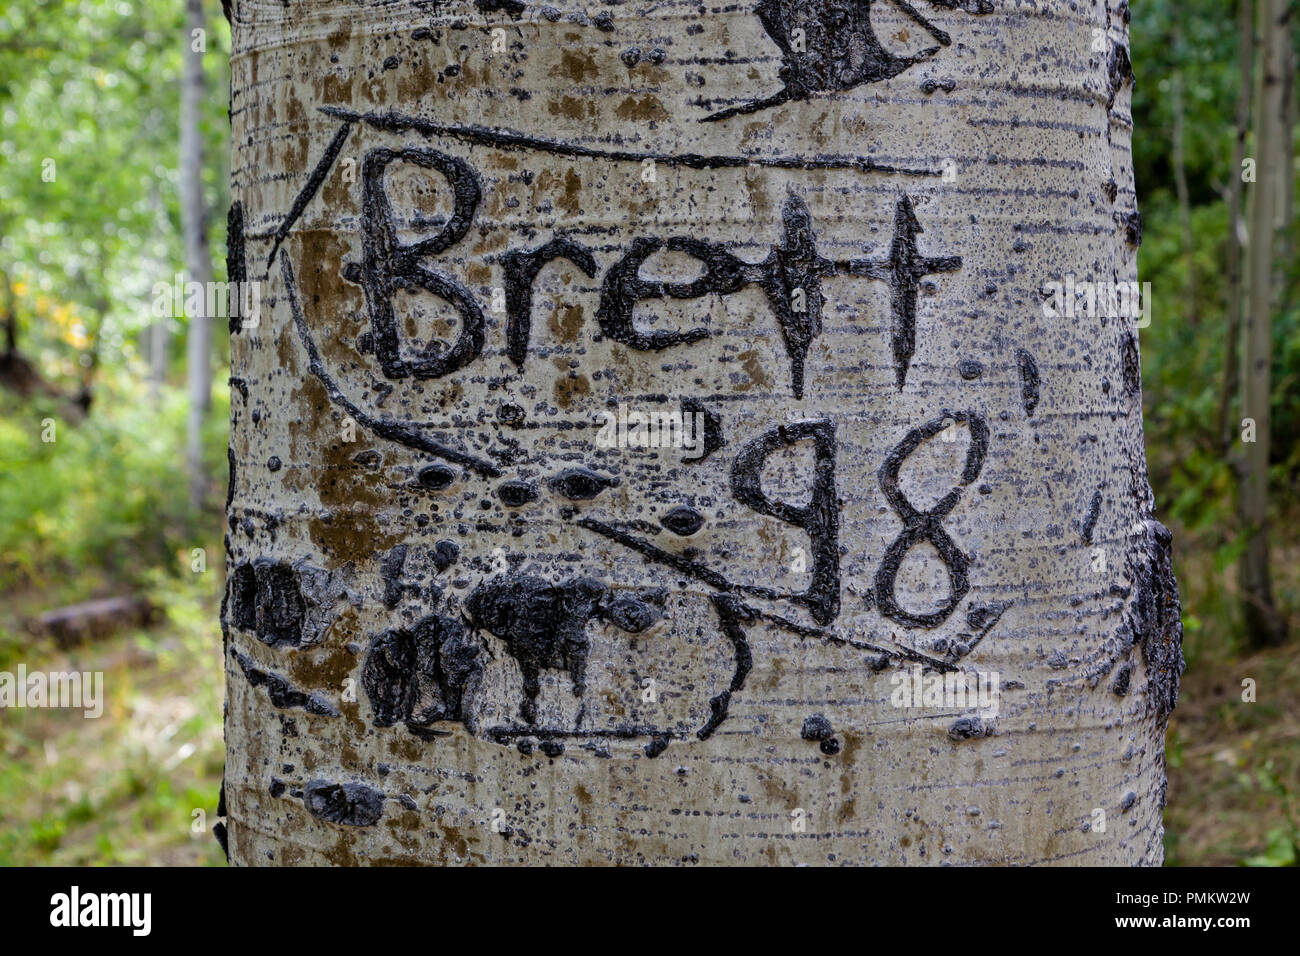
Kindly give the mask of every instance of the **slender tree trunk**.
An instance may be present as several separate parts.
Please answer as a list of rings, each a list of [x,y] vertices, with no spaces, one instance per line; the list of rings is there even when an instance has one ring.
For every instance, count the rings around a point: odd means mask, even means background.
[[[1275,645],[1285,640],[1286,622],[1276,608],[1271,590],[1268,535],[1269,511],[1268,471],[1271,435],[1271,314],[1274,303],[1275,214],[1281,197],[1278,167],[1283,161],[1282,128],[1285,111],[1283,70],[1286,60],[1283,47],[1290,42],[1286,25],[1285,0],[1257,0],[1261,52],[1255,97],[1255,151],[1258,164],[1257,180],[1250,193],[1251,217],[1247,301],[1243,324],[1241,388],[1244,442],[1239,507],[1247,543],[1238,568],[1247,637],[1255,645]]]
[[[186,263],[190,279],[206,289],[212,280],[211,257],[207,228],[207,213],[202,190],[203,152],[201,118],[205,89],[202,47],[206,47],[207,23],[202,0],[186,0],[187,26],[181,96],[180,149],[180,192]],[[211,318],[207,313],[206,306],[189,317],[186,347],[189,406],[187,424],[186,461],[190,500],[193,507],[201,507],[209,484],[202,458],[202,428],[211,406],[212,365]],[[202,30],[202,41],[194,32]]]
[[[1242,203],[1244,191],[1243,164],[1246,158],[1246,147],[1249,134],[1253,67],[1255,22],[1253,0],[1238,0],[1238,29],[1239,33],[1238,66],[1240,73],[1235,125],[1236,133],[1231,174],[1228,187],[1227,284],[1227,327],[1224,352],[1225,361],[1216,432],[1226,455],[1232,451],[1239,430],[1230,417],[1233,400],[1239,385],[1239,349],[1242,303],[1242,268],[1246,229],[1242,216]]]
[[[1173,106],[1172,158],[1186,276],[1184,288],[1184,315],[1190,329],[1194,330],[1199,324],[1199,303],[1195,270],[1195,248],[1191,218],[1191,202],[1186,172],[1184,139],[1185,131],[1185,114],[1184,89],[1182,73],[1177,71],[1172,80],[1172,91]],[[1180,22],[1174,33],[1173,43],[1175,50],[1182,47],[1182,31]],[[1181,13],[1175,13],[1175,17],[1181,19]]]
[[[329,5],[232,2],[233,230],[250,278],[266,285],[261,323],[234,331],[228,586],[223,610],[228,682],[223,838],[235,863],[657,863],[1156,864],[1161,861],[1165,731],[1183,664],[1168,532],[1155,519],[1143,450],[1137,321],[1063,294],[1135,279],[1140,227],[1133,181],[1127,23],[1117,5],[1084,5],[1066,21],[1006,3],[845,4],[844,0],[595,8],[585,2]]]

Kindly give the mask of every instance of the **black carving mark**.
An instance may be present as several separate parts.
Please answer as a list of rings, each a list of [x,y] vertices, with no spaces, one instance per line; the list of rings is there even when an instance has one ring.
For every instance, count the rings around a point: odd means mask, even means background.
[[[581,518],[576,522],[580,526],[624,545],[650,559],[696,578],[720,591],[730,591],[735,587],[724,575],[702,564],[659,548],[648,541],[625,532],[592,518]],[[767,596],[775,596],[775,592],[765,589]]]
[[[837,270],[853,275],[882,280],[890,283],[892,321],[891,338],[898,388],[902,390],[914,351],[918,292],[921,279],[929,274],[954,271],[962,266],[962,257],[924,257],[918,252],[916,238],[923,230],[916,217],[910,198],[904,194],[898,201],[895,212],[895,229],[889,260],[854,260],[848,263],[837,263]]]
[[[1080,534],[1082,541],[1091,545],[1095,526],[1099,518],[1102,502],[1102,492],[1097,489],[1092,498],[1088,510],[1081,523]]]
[[[684,421],[695,421],[699,419],[686,417],[703,414],[703,449],[696,457],[684,459],[687,464],[694,464],[704,460],[713,452],[724,446],[726,442],[722,436],[721,417],[697,399],[682,399],[681,406]],[[701,442],[701,435],[694,435],[696,443]]]
[[[294,199],[289,212],[274,235],[273,245],[267,261],[268,270],[273,263],[279,248],[310,201],[316,195],[346,142],[351,129],[351,120],[340,126],[303,187]]]
[[[481,684],[483,665],[481,648],[458,619],[432,614],[408,629],[389,630],[373,639],[362,672],[362,684],[373,713],[375,726],[388,727],[400,722],[412,733],[425,738],[435,735],[431,725],[441,721],[460,721],[474,731],[463,703]]]
[[[229,208],[227,218],[227,246],[226,265],[228,282],[242,284],[247,281],[246,255],[244,229],[244,215],[242,202],[234,201]],[[242,310],[231,308],[228,320],[230,334],[237,334],[242,328]]]
[[[231,620],[239,629],[254,632],[261,641],[269,646],[299,646],[302,638],[302,622],[306,609],[293,569],[287,564],[274,562],[268,559],[259,559],[251,564],[245,562],[236,567],[231,580]]]
[[[1018,348],[1015,353],[1017,360],[1021,382],[1021,394],[1022,404],[1028,416],[1032,416],[1034,410],[1038,405],[1040,394],[1040,378],[1037,365],[1031,353],[1022,348]]]
[[[958,371],[962,378],[966,380],[976,380],[982,375],[984,368],[983,364],[975,360],[966,359],[958,362]]]
[[[359,782],[340,784],[318,779],[305,784],[303,795],[304,806],[317,818],[333,823],[352,826],[372,826],[382,818],[383,793]]]
[[[732,696],[742,689],[746,678],[752,668],[752,653],[742,624],[751,623],[758,619],[757,612],[732,595],[716,594],[710,599],[718,613],[721,629],[733,646],[734,652],[735,668],[729,688],[710,699],[710,717],[695,735],[701,740],[708,739],[727,718]]]
[[[484,344],[484,316],[468,289],[452,278],[419,266],[420,259],[440,253],[461,240],[468,231],[482,194],[473,169],[461,159],[427,149],[394,150],[379,148],[368,151],[362,165],[362,232],[363,258],[359,270],[353,265],[344,269],[344,277],[363,286],[371,319],[372,347],[386,377],[438,378],[462,367],[478,356]],[[436,235],[407,245],[399,241],[385,182],[386,171],[393,162],[404,162],[441,173],[451,186],[455,200],[452,217]],[[392,300],[396,292],[422,290],[451,304],[459,315],[461,326],[456,342],[447,350],[441,341],[427,342],[417,356],[409,361],[402,358]]]
[[[530,252],[510,251],[499,257],[504,270],[507,317],[506,333],[509,358],[521,369],[525,363],[531,330],[531,305],[533,286],[537,276],[546,264],[560,258],[569,260],[593,280],[597,271],[597,263],[589,250],[575,241],[557,236],[541,247]]]
[[[547,483],[553,492],[569,500],[592,500],[609,487],[618,487],[619,479],[602,475],[585,468],[577,467],[565,470],[550,478]]]
[[[727,251],[722,244],[688,237],[660,238],[636,237],[623,258],[608,271],[604,279],[597,316],[602,332],[612,339],[639,350],[657,350],[681,344],[690,344],[708,337],[711,333],[704,327],[686,330],[644,332],[633,323],[633,307],[639,301],[664,298],[691,299],[711,294],[730,295],[761,276],[750,266]],[[639,273],[641,266],[660,249],[683,252],[701,261],[705,267],[704,275],[690,282],[666,282],[643,279]]]
[[[445,446],[422,435],[414,426],[389,419],[375,418],[364,412],[344,394],[328,373],[306,323],[297,295],[295,275],[289,257],[281,257],[282,274],[294,323],[309,360],[309,369],[323,385],[330,400],[345,410],[359,424],[384,438],[464,466],[485,477],[499,477],[501,473],[497,466],[483,459]]]
[[[790,195],[783,206],[783,240],[762,263],[748,263],[731,254],[722,244],[688,237],[634,239],[626,255],[605,275],[597,315],[603,334],[637,350],[656,350],[703,340],[712,334],[708,329],[642,331],[633,322],[634,307],[639,301],[668,298],[684,299],[733,294],[752,282],[759,284],[780,324],[791,366],[794,396],[803,397],[805,356],[812,341],[820,332],[822,308],[821,278],[839,274],[885,281],[891,285],[892,337],[899,388],[903,385],[914,349],[918,291],[923,276],[960,269],[961,257],[924,257],[917,252],[916,237],[922,231],[908,196],[899,198],[895,211],[895,231],[889,259],[831,262],[818,255],[810,213],[801,199]],[[660,249],[685,252],[704,264],[704,274],[691,282],[672,283],[642,279],[639,268]]]
[[[504,483],[497,488],[497,495],[503,503],[510,507],[519,507],[536,500],[540,495],[534,483],[522,480],[513,480]]]
[[[652,759],[657,757],[663,753],[668,747],[670,739],[667,735],[660,735],[644,745],[643,751],[647,757]]]
[[[813,558],[812,581],[807,591],[791,596],[791,600],[807,607],[817,624],[825,625],[837,615],[840,607],[838,537],[839,514],[835,483],[836,442],[834,424],[828,419],[777,426],[748,443],[735,458],[731,474],[731,490],[736,499],[760,514],[771,516],[802,529],[809,535]],[[761,475],[764,464],[772,452],[804,440],[813,440],[815,456],[810,499],[806,506],[795,506],[783,501],[772,501],[762,490]]]
[[[783,595],[770,588],[733,584],[722,574],[706,566],[659,548],[645,539],[636,537],[595,519],[585,518],[577,520],[578,525],[625,546],[646,558],[674,569],[702,581],[720,592],[741,592],[772,600],[791,599],[791,595]],[[877,661],[904,660],[918,663],[942,673],[957,671],[957,667],[945,660],[928,656],[907,647],[892,648],[861,640],[841,637],[816,628],[805,626],[780,615],[759,611],[741,603],[736,608],[752,615],[754,620],[763,620],[801,638],[814,638],[830,644],[849,646],[878,655]]]
[[[582,577],[555,584],[528,574],[501,575],[479,585],[466,600],[465,607],[472,625],[499,638],[522,670],[524,697],[520,714],[529,725],[536,724],[541,669],[563,669],[572,680],[574,697],[580,697],[585,689],[585,671],[590,642],[586,630],[588,622],[600,619],[633,634],[644,630],[661,617],[665,595],[663,591],[642,591],[637,598],[620,596],[595,579]]]
[[[337,717],[341,716],[340,711],[331,703],[318,695],[306,693],[295,688],[283,677],[275,673],[260,668],[254,660],[235,651],[236,659],[246,678],[253,687],[266,686],[271,704],[280,709],[301,708],[309,713],[321,716]]]
[[[949,413],[911,431],[889,454],[879,471],[880,486],[895,513],[903,520],[904,529],[885,551],[875,577],[875,591],[880,613],[906,627],[935,627],[945,621],[969,590],[968,571],[969,559],[958,547],[942,526],[942,519],[948,515],[960,500],[963,487],[978,478],[988,451],[988,430],[984,419],[973,412]],[[956,422],[967,422],[970,435],[965,464],[959,485],[954,487],[928,511],[918,511],[907,499],[899,487],[899,471],[904,461],[925,442]],[[936,611],[920,614],[909,612],[898,604],[894,593],[896,579],[903,557],[914,546],[923,540],[930,541],[948,570],[950,593],[944,605]]]
[[[505,150],[540,151],[576,158],[589,158],[640,164],[649,159],[670,167],[682,167],[703,170],[757,167],[812,171],[831,170],[892,173],[912,176],[939,177],[943,170],[902,168],[855,157],[821,157],[812,158],[729,155],[705,155],[689,153],[661,153],[627,150],[604,150],[502,130],[473,125],[442,124],[393,112],[363,114],[342,107],[319,107],[321,112],[349,123],[361,122],[388,132],[414,131],[431,136],[444,136]]]
[[[1126,393],[1130,395],[1139,395],[1141,388],[1140,361],[1137,336],[1130,332],[1125,332],[1121,344],[1121,364]]]
[[[820,279],[835,275],[835,265],[818,254],[811,215],[802,199],[790,194],[783,203],[784,238],[781,246],[775,246],[763,264],[764,273],[760,283],[779,322],[792,368],[792,387],[796,399],[803,396],[805,358],[812,341],[821,333],[823,298]]]
[[[698,532],[704,523],[704,517],[696,510],[687,506],[678,506],[660,517],[660,524],[674,534],[683,537],[688,537]]]
[[[232,503],[236,485],[237,463],[233,449],[228,444],[227,451],[228,473],[228,482],[225,506],[228,511]]]
[[[760,0],[755,9],[764,29],[782,52],[783,65],[778,73],[784,85],[781,90],[771,96],[737,105],[706,117],[705,122],[719,121],[740,114],[749,114],[793,100],[804,100],[816,94],[843,92],[865,84],[887,81],[939,52],[940,46],[928,48],[911,57],[898,57],[885,49],[876,34],[869,15],[874,0]],[[893,0],[896,6],[931,35],[942,46],[950,46],[951,38],[904,0]],[[990,12],[991,4],[965,2],[960,8],[971,13]],[[937,5],[953,9],[956,0],[931,0]]]

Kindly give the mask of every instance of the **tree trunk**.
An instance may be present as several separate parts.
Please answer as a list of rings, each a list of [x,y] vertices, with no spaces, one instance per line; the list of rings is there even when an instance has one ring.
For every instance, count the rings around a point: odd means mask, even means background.
[[[1255,646],[1278,645],[1286,638],[1286,622],[1276,607],[1271,591],[1268,536],[1269,508],[1268,472],[1271,434],[1271,314],[1274,302],[1275,210],[1281,197],[1278,167],[1286,153],[1281,141],[1285,109],[1283,72],[1286,56],[1283,49],[1289,41],[1285,0],[1258,0],[1260,59],[1255,97],[1255,151],[1258,164],[1257,180],[1251,189],[1247,305],[1243,323],[1241,376],[1243,431],[1249,439],[1243,445],[1239,506],[1246,544],[1238,567],[1246,635]]]
[[[1186,272],[1183,310],[1189,329],[1194,330],[1199,326],[1199,302],[1195,262],[1195,246],[1191,218],[1191,203],[1185,163],[1185,109],[1182,71],[1176,71],[1171,81],[1172,89],[1173,128],[1172,135],[1172,158],[1184,260]],[[1176,51],[1182,48],[1181,13],[1175,12],[1176,23],[1173,38],[1173,46]]]
[[[206,20],[202,0],[186,0],[187,26],[181,96],[180,147],[180,193],[186,264],[191,281],[200,283],[205,291],[212,280],[211,258],[207,228],[207,214],[202,189],[203,156],[201,110],[205,95],[203,49],[194,49],[198,42],[194,31],[204,31],[202,46],[206,46]],[[203,502],[208,485],[202,458],[202,427],[211,406],[212,365],[211,352],[211,319],[206,310],[208,296],[204,293],[205,306],[189,317],[186,347],[189,407],[187,423],[186,464],[191,505],[197,509]]]
[[[1163,740],[1183,664],[1168,532],[1155,520],[1144,457],[1136,319],[1044,299],[1052,284],[1133,282],[1141,228],[1133,186],[1127,12],[1091,5],[1089,26],[1000,4],[767,0],[708,10],[683,0],[598,12],[577,0],[350,6],[232,3],[233,200],[250,278],[267,283],[261,323],[234,332],[226,638],[228,686],[223,838],[235,863],[975,863],[1157,864],[1162,860]]]
[[[1242,304],[1242,266],[1246,227],[1241,215],[1244,190],[1243,166],[1249,132],[1254,51],[1254,10],[1252,0],[1238,0],[1238,67],[1240,84],[1236,109],[1234,153],[1227,195],[1228,210],[1227,261],[1227,327],[1224,352],[1225,360],[1216,431],[1225,455],[1230,455],[1239,432],[1230,418],[1233,399],[1237,392],[1239,381],[1239,350]]]

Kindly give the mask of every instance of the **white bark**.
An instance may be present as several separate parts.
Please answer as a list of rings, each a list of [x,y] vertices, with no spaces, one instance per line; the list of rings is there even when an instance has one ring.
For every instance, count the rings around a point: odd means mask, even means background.
[[[1144,460],[1135,318],[1043,314],[1048,283],[1133,281],[1139,231],[1131,161],[1126,9],[1115,4],[929,2],[913,15],[893,1],[591,7],[588,3],[309,4],[244,0],[234,5],[232,197],[243,205],[249,277],[267,281],[262,323],[233,337],[232,474],[226,628],[229,855],[238,863],[1160,863],[1164,737],[1183,662],[1167,535],[1155,520]],[[596,425],[603,410],[669,411],[706,409],[726,444],[693,463],[680,450],[601,446]],[[919,666],[997,679],[997,716],[955,703],[896,707]],[[441,236],[416,264],[394,248]],[[638,268],[634,255],[651,239],[673,240]],[[395,272],[424,289],[392,292]],[[690,343],[653,338],[701,328]]]

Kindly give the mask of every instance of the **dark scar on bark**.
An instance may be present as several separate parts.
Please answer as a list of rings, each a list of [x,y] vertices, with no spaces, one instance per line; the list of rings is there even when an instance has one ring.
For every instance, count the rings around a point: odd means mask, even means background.
[[[275,232],[271,251],[267,260],[268,271],[272,264],[281,245],[308,204],[317,193],[346,142],[351,129],[351,122],[345,122],[336,132],[322,157],[313,169],[307,181],[295,198],[287,215]]]
[[[385,607],[391,610],[397,606],[408,589],[401,581],[409,549],[409,545],[402,543],[380,556],[380,574],[384,587],[383,602]]]
[[[1092,544],[1094,528],[1099,518],[1103,497],[1099,488],[1093,495],[1087,512],[1081,522],[1080,533],[1082,541],[1087,544]]]
[[[1124,332],[1121,344],[1121,358],[1122,374],[1126,392],[1130,395],[1139,395],[1141,388],[1140,361],[1137,337],[1130,332]]]
[[[659,520],[661,525],[674,534],[683,537],[688,537],[698,532],[704,524],[704,516],[696,510],[687,506],[678,506],[661,516]]]
[[[1125,626],[1130,630],[1132,642],[1140,648],[1147,676],[1147,694],[1149,702],[1161,719],[1167,718],[1176,705],[1181,676],[1185,668],[1182,647],[1181,603],[1172,563],[1172,536],[1166,527],[1152,517],[1142,523],[1142,534],[1137,546],[1126,555],[1126,572],[1134,588],[1125,616]]]
[[[587,468],[577,467],[564,470],[548,479],[547,485],[555,493],[569,500],[592,500],[607,489],[618,486],[620,479],[601,475]]]
[[[469,290],[457,280],[419,265],[421,260],[444,251],[466,236],[481,198],[481,189],[473,169],[463,160],[433,150],[376,148],[367,152],[362,163],[362,261],[344,266],[343,277],[363,287],[371,321],[371,347],[387,378],[437,378],[460,369],[478,357],[485,343],[485,318]],[[384,179],[388,167],[398,161],[440,173],[452,187],[454,206],[452,216],[437,234],[412,243],[401,243]],[[402,358],[393,297],[399,292],[423,291],[452,305],[460,319],[460,333],[449,349],[439,340],[428,341],[411,359]]]
[[[883,615],[907,627],[936,627],[946,620],[969,590],[969,560],[942,526],[942,519],[948,515],[960,500],[963,489],[978,477],[987,455],[989,434],[984,418],[973,412],[945,412],[941,417],[911,431],[889,454],[878,472],[880,486],[891,506],[904,523],[904,529],[885,551],[875,577],[875,592],[879,609]],[[958,422],[966,422],[970,435],[965,464],[959,484],[927,511],[920,511],[907,500],[899,485],[899,471],[904,461],[926,441]],[[906,552],[924,539],[936,549],[948,572],[950,593],[944,605],[935,611],[918,614],[907,611],[898,604],[894,592],[897,575]]]
[[[298,708],[319,716],[337,717],[341,716],[340,712],[332,703],[316,694],[308,694],[294,687],[282,676],[259,667],[256,661],[235,651],[236,660],[249,683],[252,687],[265,686],[272,706],[282,709]]]
[[[507,316],[506,336],[509,356],[516,366],[522,368],[525,363],[531,330],[531,305],[533,286],[538,274],[547,263],[562,258],[571,262],[593,280],[597,272],[597,264],[590,250],[573,240],[558,236],[544,245],[532,251],[508,251],[500,257],[504,273]]]
[[[232,504],[236,486],[237,466],[237,460],[232,447],[228,444],[227,450],[228,476],[227,490],[225,504],[226,509],[229,510]]]
[[[481,583],[466,599],[465,609],[473,627],[499,638],[519,666],[524,684],[520,713],[527,725],[536,725],[541,670],[552,669],[565,671],[571,679],[573,695],[580,698],[585,690],[585,673],[591,643],[586,630],[589,621],[605,621],[629,633],[641,633],[661,618],[667,593],[660,589],[638,591],[637,598],[624,595],[589,577],[578,577],[556,584],[529,574],[505,574]]]
[[[1127,213],[1115,213],[1114,218],[1124,229],[1126,242],[1135,248],[1140,247],[1142,241],[1143,225],[1140,211],[1134,210]]]
[[[1135,78],[1129,53],[1128,48],[1118,41],[1113,41],[1107,64],[1109,91],[1107,106],[1108,110],[1113,108],[1116,97],[1125,82],[1135,83]]]
[[[303,790],[303,804],[312,815],[327,822],[351,826],[372,826],[382,818],[383,793],[361,783],[338,783],[317,779],[307,783]]]
[[[365,114],[338,107],[324,106],[317,108],[326,115],[352,123],[363,123],[388,132],[414,131],[431,136],[445,136],[476,144],[508,150],[540,151],[569,157],[599,159],[621,162],[642,163],[649,160],[672,167],[684,167],[700,170],[757,167],[812,171],[833,170],[872,173],[877,172],[926,177],[942,177],[943,170],[902,168],[853,157],[777,158],[736,155],[705,155],[690,153],[671,154],[619,149],[605,150],[504,130],[472,125],[442,124],[393,112]]]
[[[519,19],[524,13],[527,5],[521,0],[475,0],[475,6],[483,13],[504,12],[514,19]]]
[[[766,33],[781,51],[783,64],[778,73],[784,87],[772,96],[739,104],[706,117],[702,122],[715,122],[738,115],[749,114],[788,102],[809,99],[813,94],[843,92],[862,85],[887,80],[930,58],[953,41],[905,0],[892,0],[897,7],[941,44],[908,57],[900,57],[886,50],[875,33],[870,13],[874,0],[761,0],[754,9]],[[930,0],[937,6],[978,14],[990,12],[994,7],[985,0]]]
[[[1018,348],[1015,352],[1021,381],[1021,400],[1027,416],[1032,416],[1033,412],[1039,403],[1040,391],[1040,377],[1037,364],[1031,353],[1022,348]]]
[[[497,496],[507,507],[520,507],[538,499],[539,493],[534,483],[522,480],[512,480],[504,483],[496,489]]]
[[[963,632],[950,639],[942,638],[936,641],[932,647],[935,652],[941,654],[950,662],[954,662],[966,656],[974,650],[991,631],[1005,612],[1015,602],[1009,601],[995,601],[985,605],[971,605],[968,609],[966,618],[970,633]]]
[[[297,296],[295,275],[288,257],[281,257],[281,267],[293,320],[309,360],[309,369],[323,385],[330,400],[343,409],[359,424],[384,438],[463,466],[484,477],[500,477],[501,470],[490,461],[450,448],[424,436],[413,426],[389,419],[375,418],[362,411],[358,406],[345,396],[326,370],[306,322]]]
[[[244,214],[242,202],[235,200],[229,207],[227,217],[227,246],[226,265],[228,282],[242,284],[247,281],[246,255],[244,229]],[[232,308],[228,318],[229,334],[236,334],[242,330],[242,317],[241,310]]]

